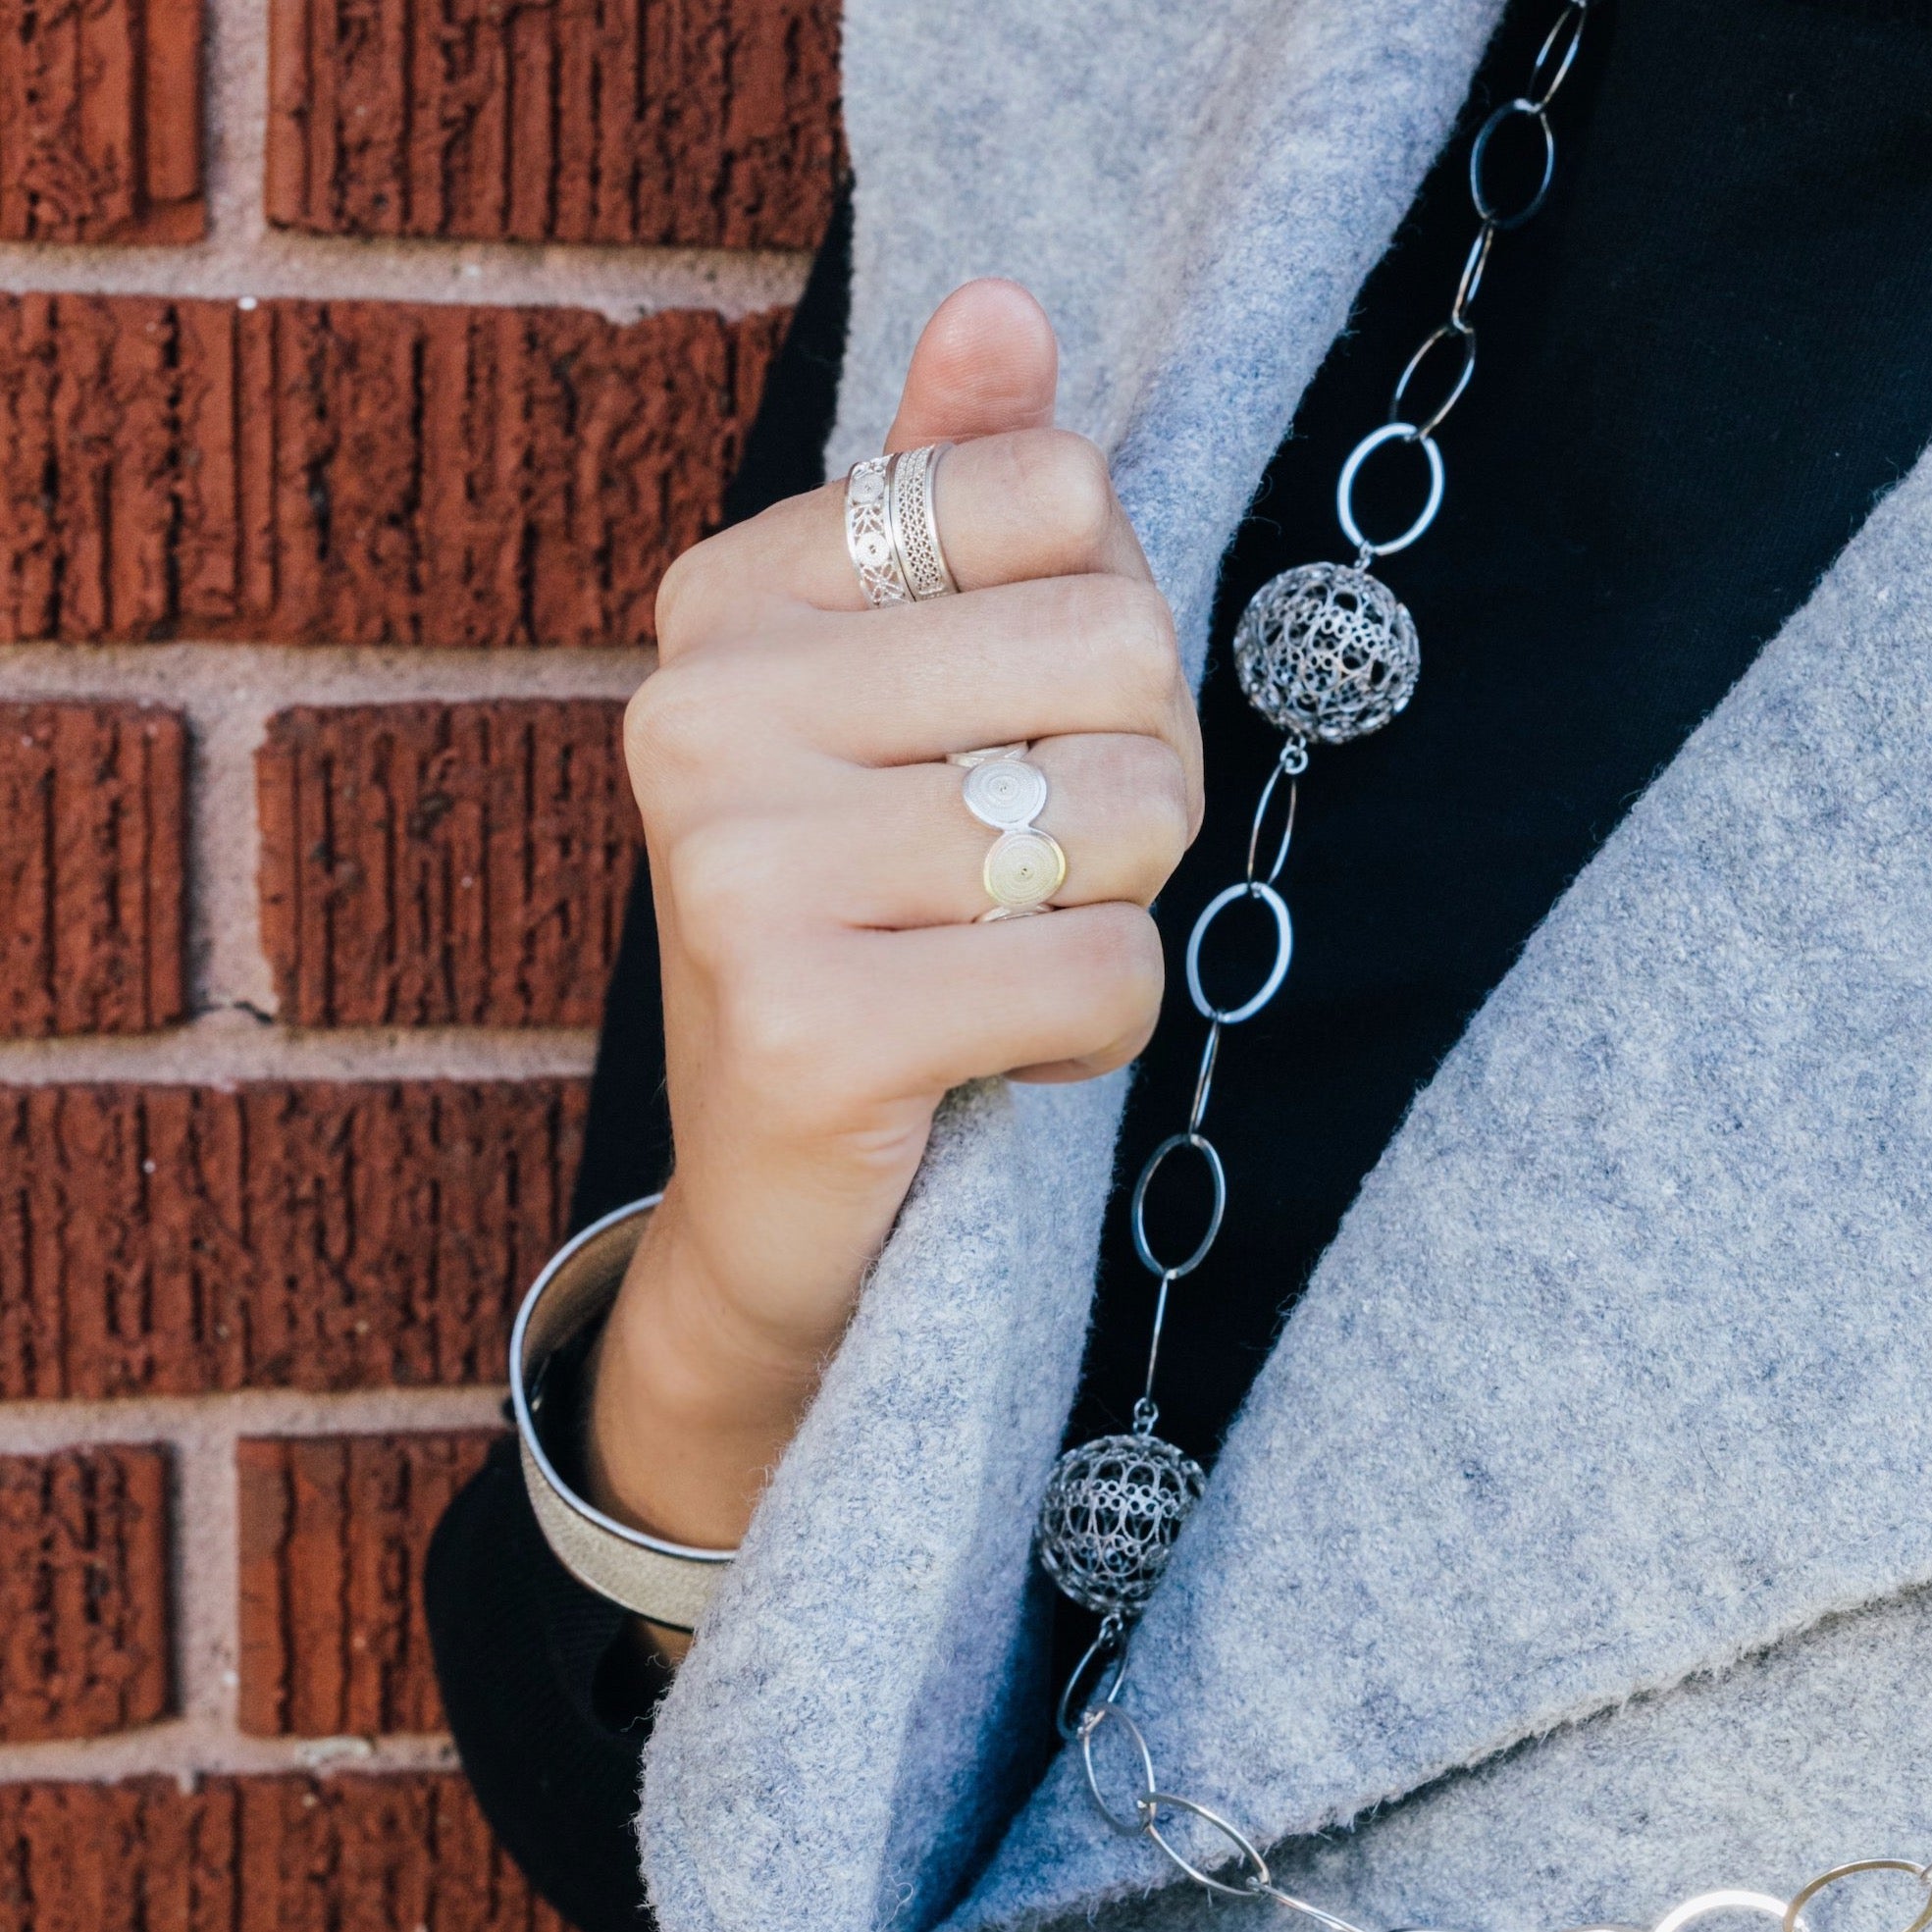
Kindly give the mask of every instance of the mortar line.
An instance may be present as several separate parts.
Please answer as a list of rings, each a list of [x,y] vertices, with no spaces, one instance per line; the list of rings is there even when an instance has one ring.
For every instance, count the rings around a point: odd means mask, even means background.
[[[205,1719],[183,1717],[95,1739],[0,1746],[0,1785],[34,1782],[111,1783],[137,1777],[170,1776],[185,1791],[205,1777],[296,1775],[337,1776],[450,1772],[459,1768],[453,1744],[446,1734],[395,1734],[372,1738],[259,1738],[221,1728]]]
[[[370,1027],[304,1029],[275,1025],[247,1012],[226,1009],[205,1014],[180,1026],[148,1034],[77,1036],[0,1041],[0,1086],[34,1086],[111,1082],[230,1088],[248,1081],[517,1081],[583,1078],[593,1070],[597,1036],[592,1028]]]
[[[192,1394],[0,1401],[0,1454],[45,1454],[76,1446],[266,1436],[437,1433],[500,1425],[506,1387],[493,1384],[443,1387],[386,1387],[326,1391],[252,1389]]]
[[[646,648],[593,649],[547,647],[496,650],[322,645],[274,645],[187,640],[163,644],[82,645],[48,643],[0,645],[0,695],[10,699],[113,698],[167,705],[200,718],[244,700],[266,712],[299,704],[319,705],[628,697],[654,664],[654,653]]]
[[[669,310],[713,311],[727,321],[798,303],[809,268],[811,252],[556,243],[548,244],[328,238],[270,230],[244,248],[210,240],[159,247],[0,242],[0,294],[145,296],[165,299],[383,301],[424,305],[582,309],[622,327]]]
[[[93,1776],[260,1768],[313,1768],[317,1751],[361,1760],[374,1752],[366,1742],[245,1739],[238,1730],[240,1542],[237,1444],[242,1438],[375,1435],[392,1436],[502,1427],[503,1388],[359,1389],[326,1393],[257,1390],[190,1396],[0,1403],[0,1453],[36,1454],[114,1443],[164,1443],[173,1465],[168,1566],[174,1716],[163,1723],[100,1739],[0,1749],[0,1778],[71,1775],[47,1764],[74,1761]],[[131,1767],[111,1774],[97,1769],[103,1760]]]
[[[170,1524],[169,1557],[175,1709],[185,1722],[225,1734],[235,1729],[239,1684],[239,1530],[235,1436],[227,1428],[175,1431],[168,1439],[174,1468],[176,1512]]]

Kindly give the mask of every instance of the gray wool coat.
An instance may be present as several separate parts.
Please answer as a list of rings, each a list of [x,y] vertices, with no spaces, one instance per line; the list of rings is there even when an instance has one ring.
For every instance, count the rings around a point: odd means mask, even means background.
[[[1372,1172],[1258,1383],[1138,1635],[1126,1705],[1149,1738],[1164,1785],[1220,1806],[1271,1849],[1284,1883],[1367,1925],[1530,1932],[1607,1919],[1646,1923],[1686,1894],[1725,1884],[1782,1893],[1842,1856],[1932,1856],[1932,1778],[1922,1760],[1932,1696],[1932,463],[1920,462],[1557,905]],[[1140,1842],[1107,1832],[1065,1757],[1029,1792],[1015,1770],[1019,1711],[1043,1698],[1029,1528],[1074,1388],[1123,1087],[978,1089],[955,1096],[839,1357],[661,1713],[645,1771],[639,1839],[664,1932],[1258,1924],[1273,1907],[1211,1904]],[[1306,385],[1449,129],[1499,7],[1488,0],[848,0],[845,107],[858,183],[854,322],[833,462],[877,449],[914,336],[933,302],[970,274],[1013,274],[1042,295],[1064,343],[1063,419],[1105,446],[1197,670],[1218,559]],[[1829,1926],[1903,1926],[1889,1894],[1833,1909]],[[1176,1821],[1177,1843],[1212,1860],[1223,1851]]]

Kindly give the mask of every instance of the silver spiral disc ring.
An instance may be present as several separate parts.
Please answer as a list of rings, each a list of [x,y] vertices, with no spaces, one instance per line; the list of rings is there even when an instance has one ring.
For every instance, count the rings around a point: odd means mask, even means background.
[[[1048,797],[1048,782],[1041,768],[1011,756],[980,761],[967,769],[963,788],[966,807],[983,823],[1001,832],[1028,826],[1044,808]]]
[[[1000,745],[952,754],[948,756],[947,762],[963,768],[969,768],[992,759],[1021,757],[1029,749],[1030,741],[1020,740]]]
[[[984,888],[1000,912],[1007,914],[1034,912],[1045,907],[1065,882],[1068,866],[1065,853],[1053,836],[1033,827],[1004,831],[988,852],[982,873]]]

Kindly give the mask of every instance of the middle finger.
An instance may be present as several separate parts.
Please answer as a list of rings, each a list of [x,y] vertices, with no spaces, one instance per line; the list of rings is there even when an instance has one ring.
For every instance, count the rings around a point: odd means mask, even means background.
[[[1185,771],[1191,814],[1199,820],[1200,744],[1195,708],[1180,672],[1170,611],[1157,590],[1123,578],[1097,575],[1022,583],[860,616],[806,612],[785,604],[782,647],[766,644],[757,632],[660,667],[653,679],[689,681],[688,705],[695,714],[732,715],[752,690],[767,719],[798,741],[851,762],[874,766],[935,762],[979,746],[1084,733],[1155,736],[1170,744]]]

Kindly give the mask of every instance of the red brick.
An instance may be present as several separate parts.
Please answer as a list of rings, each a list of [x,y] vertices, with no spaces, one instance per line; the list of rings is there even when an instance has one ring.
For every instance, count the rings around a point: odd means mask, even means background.
[[[15,1743],[96,1737],[155,1720],[169,1710],[168,1457],[159,1446],[100,1446],[42,1455],[0,1457],[0,1741]]]
[[[363,1024],[592,1025],[599,1019],[642,834],[623,760],[621,704],[590,701],[419,705],[291,710],[275,717],[258,759],[263,943],[275,969],[282,1018],[305,1026]]]
[[[196,639],[425,646],[634,645],[651,641],[656,583],[672,557],[711,528],[785,316],[776,310],[729,323],[710,311],[667,311],[622,327],[579,310],[371,303],[264,302],[258,306],[129,296],[29,295],[0,298],[0,641]]]
[[[130,705],[0,704],[0,1036],[140,1031],[170,1023],[183,1015],[185,730],[179,715]]]
[[[827,220],[842,157],[838,124],[838,7],[835,0],[546,0],[542,5],[502,6],[472,0],[272,0],[272,71],[266,192],[272,221],[322,234],[791,248],[814,247]]]
[[[203,235],[201,99],[202,0],[0,0],[0,241],[185,243]]]
[[[464,1782],[452,1773],[380,1776],[208,1778],[186,1793],[172,1780],[140,1779],[119,1784],[46,1783],[0,1787],[0,1932],[569,1932],[556,1913],[541,1903],[493,1838]]]
[[[559,1238],[581,1139],[586,1088],[578,1080],[247,1084],[233,1090],[183,1086],[0,1087],[0,1397],[98,1397],[277,1386],[310,1389],[501,1382],[513,1304]]]
[[[258,1735],[337,1736],[433,1732],[444,1730],[419,1585],[430,1538],[448,1500],[481,1465],[495,1432],[241,1440],[237,1445],[240,1515],[240,1728]]]

